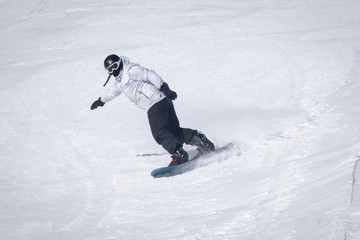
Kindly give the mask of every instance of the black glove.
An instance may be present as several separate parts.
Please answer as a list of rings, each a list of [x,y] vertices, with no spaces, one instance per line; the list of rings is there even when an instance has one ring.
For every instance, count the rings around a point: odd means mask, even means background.
[[[99,107],[103,107],[105,103],[101,101],[101,97],[99,97],[99,99],[94,102],[91,106],[91,110],[93,110]]]
[[[171,100],[175,100],[177,98],[177,94],[176,92],[171,90],[168,85],[168,84],[164,82],[161,87],[160,90],[164,93],[166,97],[170,98]]]

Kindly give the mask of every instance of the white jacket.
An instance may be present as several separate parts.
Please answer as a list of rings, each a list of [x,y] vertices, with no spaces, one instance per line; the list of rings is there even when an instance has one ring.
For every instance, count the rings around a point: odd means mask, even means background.
[[[159,89],[164,82],[164,80],[154,71],[143,67],[138,64],[130,63],[129,59],[125,56],[121,56],[123,63],[123,69],[115,79],[116,82],[109,88],[105,92],[101,97],[101,101],[105,103],[110,101],[116,97],[123,93],[128,97],[130,101],[134,102],[138,107],[145,110],[149,110],[151,106],[165,98],[164,93]]]

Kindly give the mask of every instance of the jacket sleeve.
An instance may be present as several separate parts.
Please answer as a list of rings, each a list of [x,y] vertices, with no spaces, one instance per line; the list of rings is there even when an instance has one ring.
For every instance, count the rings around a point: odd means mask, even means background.
[[[134,65],[129,69],[129,73],[132,78],[137,80],[140,81],[148,81],[158,88],[159,90],[161,87],[161,86],[164,82],[160,75],[159,75],[154,71],[150,69],[148,69],[139,65]]]
[[[122,90],[118,87],[117,83],[115,83],[110,87],[109,87],[101,97],[101,101],[105,103],[110,101],[121,94],[122,92]]]

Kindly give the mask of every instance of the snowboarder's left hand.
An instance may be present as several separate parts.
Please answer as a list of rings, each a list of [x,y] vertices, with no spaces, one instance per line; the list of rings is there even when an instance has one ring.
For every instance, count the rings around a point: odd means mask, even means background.
[[[161,87],[160,90],[164,93],[166,97],[170,98],[171,100],[175,100],[177,98],[177,94],[176,92],[171,90],[168,85],[168,84],[164,82]]]
[[[91,110],[93,110],[99,107],[103,107],[105,103],[101,101],[101,97],[99,97],[99,99],[94,102],[91,106]]]

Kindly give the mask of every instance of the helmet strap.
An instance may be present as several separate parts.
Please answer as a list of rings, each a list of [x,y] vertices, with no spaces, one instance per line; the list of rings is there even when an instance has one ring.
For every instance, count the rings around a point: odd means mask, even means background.
[[[111,76],[111,75],[110,73],[106,81],[103,86],[104,87],[105,87],[109,80]]]

